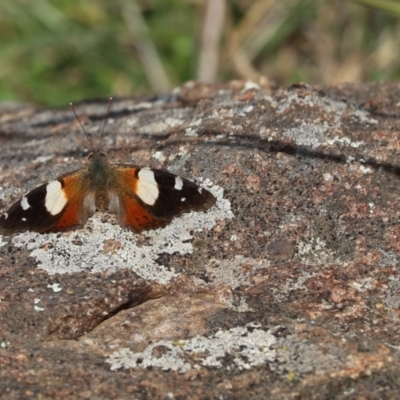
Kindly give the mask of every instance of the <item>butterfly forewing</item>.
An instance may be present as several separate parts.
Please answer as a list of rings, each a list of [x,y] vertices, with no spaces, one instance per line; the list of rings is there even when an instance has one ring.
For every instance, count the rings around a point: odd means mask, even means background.
[[[159,189],[159,196],[153,207],[154,215],[158,216],[161,218],[171,219],[176,216],[189,211],[204,211],[214,205],[216,200],[214,196],[208,191],[200,187],[196,184],[184,178],[177,176],[166,171],[158,170],[153,170]]]
[[[4,233],[20,232],[31,230],[39,232],[45,232],[51,230],[60,230],[85,222],[81,220],[84,213],[82,209],[85,187],[82,169],[66,175],[40,186],[27,194],[11,206],[9,210],[0,217],[0,228]]]
[[[149,229],[164,226],[175,217],[185,212],[192,211],[204,211],[211,207],[216,201],[213,195],[209,192],[190,181],[163,170],[159,170],[123,165],[114,166],[115,179],[118,184],[117,192],[120,193],[120,198],[121,208],[119,218],[122,224],[127,225],[136,230]],[[135,209],[135,214],[131,211]]]

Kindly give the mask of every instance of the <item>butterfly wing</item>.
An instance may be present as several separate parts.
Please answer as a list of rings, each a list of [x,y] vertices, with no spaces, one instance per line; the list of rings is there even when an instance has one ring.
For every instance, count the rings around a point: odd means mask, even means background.
[[[86,220],[95,210],[90,201],[85,199],[85,197],[90,198],[88,195],[89,187],[89,182],[84,170],[78,170],[49,182],[37,188],[30,192],[10,207],[10,209],[0,217],[0,231],[7,234],[29,230],[39,232],[44,232],[54,230],[62,230],[79,224],[83,224]]]
[[[215,204],[216,199],[209,191],[188,180],[175,175],[166,171],[125,165],[113,165],[112,169],[116,184],[115,190],[119,198],[119,208],[117,212],[120,225],[127,226],[136,231],[161,227],[166,225],[175,217],[183,213],[191,211],[205,211]]]

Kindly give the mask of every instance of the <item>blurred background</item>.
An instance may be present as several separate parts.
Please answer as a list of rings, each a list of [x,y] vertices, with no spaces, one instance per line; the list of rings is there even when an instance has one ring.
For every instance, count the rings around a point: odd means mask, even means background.
[[[283,86],[303,80],[312,84],[378,80],[395,80],[400,78],[400,0],[138,0],[0,0],[0,101],[19,101],[49,106],[62,105],[82,99],[112,96],[132,96],[146,93],[167,91],[187,80],[195,79],[209,82],[243,78],[257,80],[264,77],[272,83]]]

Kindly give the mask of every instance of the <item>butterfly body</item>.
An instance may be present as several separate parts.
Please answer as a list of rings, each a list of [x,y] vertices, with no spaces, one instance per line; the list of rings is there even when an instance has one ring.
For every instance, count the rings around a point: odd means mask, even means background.
[[[110,164],[104,152],[96,151],[89,156],[89,162],[87,167],[64,175],[37,188],[25,195],[0,217],[0,232],[7,234],[29,230],[40,232],[64,230],[79,225],[83,225],[89,217],[97,211],[104,211],[116,214],[119,223],[137,232],[144,230],[162,227],[169,223],[173,218],[185,212],[194,211],[205,211],[217,201],[211,193],[190,181],[165,171],[123,164]]]

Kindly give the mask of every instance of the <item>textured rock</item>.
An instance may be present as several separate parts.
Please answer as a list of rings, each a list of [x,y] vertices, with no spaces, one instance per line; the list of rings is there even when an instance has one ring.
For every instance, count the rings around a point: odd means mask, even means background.
[[[400,243],[398,182],[400,157],[400,85],[395,83],[342,85],[316,88],[303,84],[286,89],[274,89],[240,81],[208,86],[190,82],[168,95],[114,101],[102,145],[112,161],[166,169],[201,183],[217,196],[217,204],[206,213],[192,213],[178,218],[166,228],[138,235],[120,228],[111,215],[96,215],[83,227],[68,232],[49,234],[28,233],[0,238],[0,390],[5,399],[38,398],[247,398],[260,399],[397,398],[400,387]],[[25,192],[50,179],[84,165],[88,143],[70,109],[45,110],[22,106],[0,109],[0,196],[3,210]],[[100,132],[107,102],[83,102],[75,107],[95,144]]]

